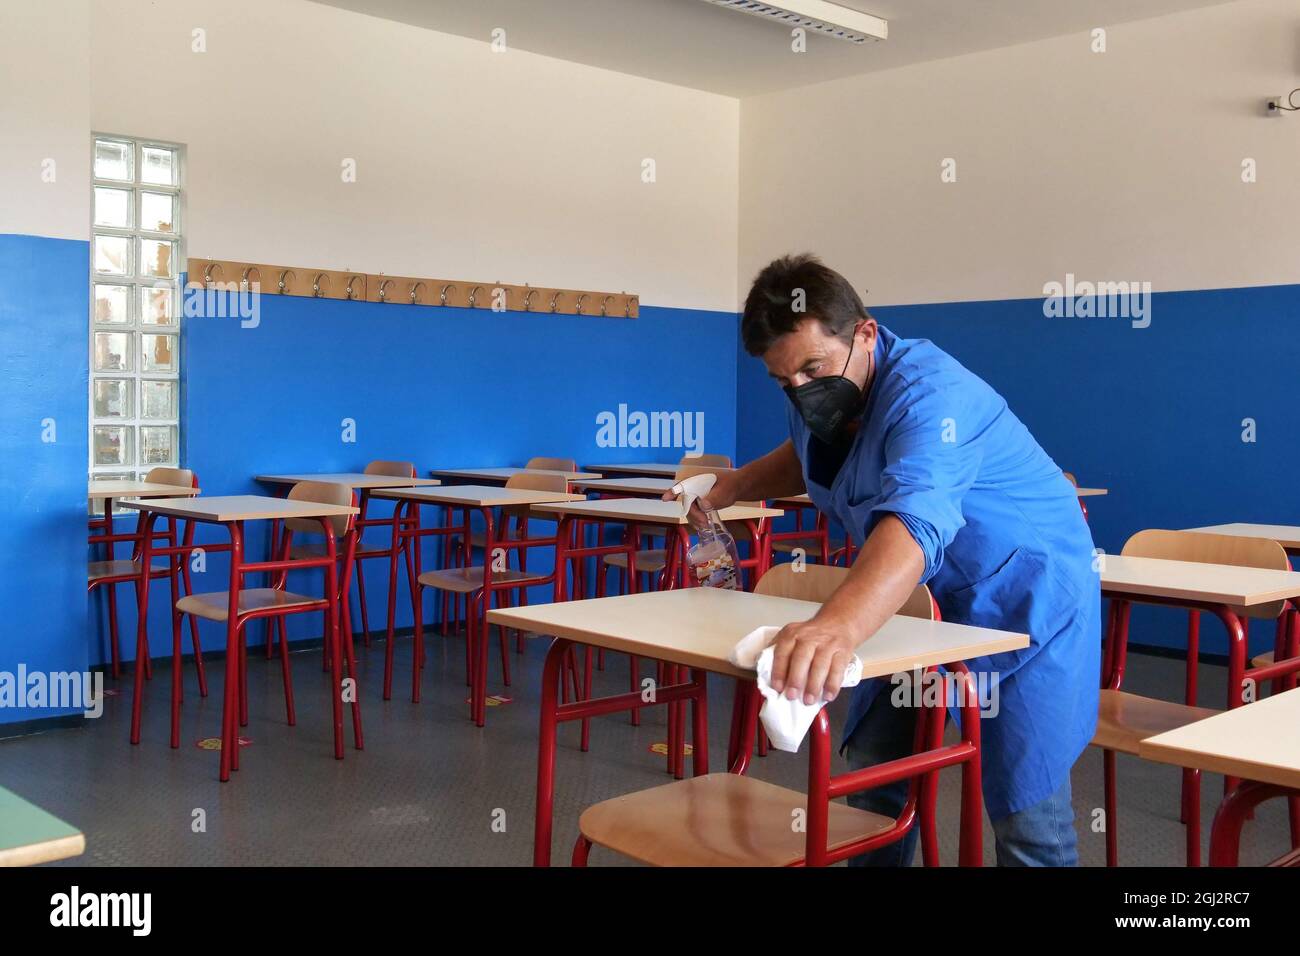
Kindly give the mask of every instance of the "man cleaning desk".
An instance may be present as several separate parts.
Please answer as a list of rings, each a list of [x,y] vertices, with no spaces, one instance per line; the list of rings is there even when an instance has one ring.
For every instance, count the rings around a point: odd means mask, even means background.
[[[741,327],[743,343],[788,395],[790,439],[760,459],[719,477],[708,498],[714,506],[807,493],[819,510],[841,523],[863,545],[845,582],[810,621],[786,625],[778,636],[771,685],[791,699],[834,699],[851,652],[899,610],[918,582],[929,583],[944,620],[1030,634],[1029,648],[968,661],[972,674],[996,687],[997,705],[983,720],[985,802],[995,833],[998,865],[1077,866],[1069,771],[1095,731],[1100,681],[1100,592],[1091,536],[1070,483],[994,389],[928,340],[901,339],[872,319],[849,281],[810,255],[779,258],[761,271],[747,297]],[[855,691],[843,739],[854,769],[903,756],[912,748],[915,710],[896,701],[888,683],[873,679]],[[895,816],[904,804],[906,783],[849,797],[860,808]],[[909,865],[915,849],[915,831],[908,839],[852,861],[860,865]]]

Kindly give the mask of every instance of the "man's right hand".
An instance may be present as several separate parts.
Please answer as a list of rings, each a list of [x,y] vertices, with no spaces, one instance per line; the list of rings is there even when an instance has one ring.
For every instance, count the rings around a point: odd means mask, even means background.
[[[717,511],[732,506],[737,499],[737,485],[736,472],[723,472],[718,474],[715,484],[704,499],[708,503]],[[693,527],[697,529],[707,527],[708,521],[698,499],[691,507],[688,519]],[[663,494],[663,500],[670,501],[679,498],[670,490]]]

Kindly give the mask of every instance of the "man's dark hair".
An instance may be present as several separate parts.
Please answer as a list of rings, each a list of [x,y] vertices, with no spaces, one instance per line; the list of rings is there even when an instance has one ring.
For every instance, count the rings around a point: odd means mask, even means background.
[[[765,267],[754,281],[746,300],[741,325],[742,341],[747,352],[755,357],[764,354],[779,337],[793,331],[799,323],[809,318],[816,318],[828,333],[848,342],[856,324],[870,317],[858,294],[844,276],[826,266],[812,253],[778,258]]]

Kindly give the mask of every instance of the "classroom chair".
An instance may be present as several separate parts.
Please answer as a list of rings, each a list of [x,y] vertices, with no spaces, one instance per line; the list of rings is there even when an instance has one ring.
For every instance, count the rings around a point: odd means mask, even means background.
[[[733,468],[731,456],[718,454],[703,454],[696,456],[684,456],[678,461],[678,466],[690,466],[713,467],[729,469]]]
[[[397,560],[404,558],[408,574],[408,592],[413,568],[408,548],[409,538],[399,536],[395,545],[390,534],[383,542],[376,540],[365,541],[365,529],[375,527],[392,528],[392,518],[368,518],[367,511],[370,500],[369,492],[363,489],[359,501],[360,512],[355,521],[357,540],[354,562],[363,643],[370,646],[370,633],[364,575],[364,561],[382,559],[389,561],[391,571],[396,572]],[[412,462],[382,461],[371,461],[364,469],[364,474],[391,477],[416,478],[416,468]],[[394,634],[397,588],[397,573],[389,573],[386,634],[391,643]],[[325,554],[325,544],[317,542],[295,544],[290,555],[291,559],[318,558]],[[418,520],[418,509],[412,519],[399,519],[399,525],[404,528]],[[279,624],[282,639],[284,622],[281,618]],[[268,643],[267,656],[272,652]]]
[[[829,522],[826,515],[818,512],[812,529],[804,529],[803,522],[804,508],[794,508],[795,529],[783,532],[772,532],[769,536],[773,557],[777,554],[791,554],[797,549],[803,551],[806,557],[817,557],[821,564],[826,565],[831,564],[831,552],[844,550],[844,540],[831,541],[829,530]]]
[[[494,557],[485,553],[483,565],[467,565],[426,571],[418,575],[413,600],[415,611],[415,644],[413,656],[413,701],[418,702],[424,658],[422,615],[422,592],[426,588],[467,597],[467,676],[472,689],[471,702],[485,701],[489,629],[485,616],[494,599],[500,604],[504,595],[509,607],[509,593],[524,594],[525,588],[552,580],[552,572],[527,571],[526,564],[527,549],[555,545],[555,537],[532,538],[528,536],[528,506],[512,506],[503,509],[504,517],[500,524],[501,533],[494,543],[508,555],[509,551],[518,551],[519,569],[493,570]],[[562,475],[521,472],[510,477],[504,487],[561,492],[567,491],[567,479]],[[498,629],[504,682],[509,685],[509,661],[505,629]],[[485,724],[485,707],[471,706],[471,716],[479,727]],[[509,519],[515,517],[517,537],[509,538]],[[483,535],[479,548],[487,543]]]
[[[934,821],[938,770],[961,764],[962,788],[959,863],[966,866],[982,865],[982,799],[980,791],[979,713],[974,681],[962,663],[947,665],[961,689],[962,736],[958,743],[942,746],[946,707],[924,705],[918,712],[913,755],[832,777],[829,717],[822,708],[811,729],[807,795],[744,775],[744,764],[733,764],[733,772],[705,774],[598,803],[581,814],[572,865],[586,867],[591,846],[599,845],[644,863],[659,866],[823,866],[881,848],[902,838],[919,824],[926,866],[938,865],[937,832]],[[759,582],[755,592],[799,599],[824,601],[848,572],[825,566],[808,566],[798,573],[788,564],[772,568]],[[910,793],[901,814],[895,819],[834,802],[835,798],[907,779]],[[936,612],[927,588],[920,585],[900,612],[933,620]],[[756,719],[759,697],[751,682],[743,693],[747,721]],[[746,754],[754,738],[748,732],[738,750]],[[792,824],[802,814],[803,832]]]
[[[1125,670],[1131,602],[1112,600],[1103,655],[1103,679],[1097,728],[1090,745],[1103,749],[1107,866],[1118,866],[1116,753],[1137,756],[1139,741],[1216,714],[1217,710],[1196,706],[1199,647],[1199,610],[1190,610],[1184,703],[1176,703],[1146,697],[1121,690]],[[1247,567],[1288,570],[1290,565],[1282,547],[1272,541],[1197,532],[1150,529],[1135,533],[1124,545],[1121,555]],[[1201,858],[1200,821],[1200,771],[1184,769],[1182,789],[1182,819],[1186,827],[1186,865],[1199,867]],[[1248,617],[1278,618],[1281,631],[1286,601],[1247,609],[1237,615],[1244,624]]]
[[[576,460],[571,458],[545,457],[531,457],[524,467],[529,470],[547,470],[571,472],[577,472]]]
[[[89,562],[87,570],[88,594],[101,587],[106,587],[112,677],[119,680],[121,659],[116,596],[116,584],[131,582],[140,587],[140,544],[138,532],[118,534],[92,534],[88,541],[92,545],[103,544],[109,559]],[[173,604],[183,594],[191,593],[190,565],[185,554],[175,554],[160,558],[164,565],[154,564],[149,573],[150,581],[166,578],[170,580]],[[157,466],[146,474],[144,481],[183,487],[198,488],[197,478],[191,470]],[[207,697],[207,683],[195,619],[190,617],[192,643],[201,697]],[[178,547],[176,518],[168,518],[165,529],[156,529],[152,539],[172,548]],[[114,546],[121,541],[132,541],[136,545],[131,559],[113,559]],[[194,526],[186,521],[182,542],[188,546],[193,541]],[[106,519],[98,518],[88,522],[92,532],[106,528]],[[146,677],[152,677],[151,661],[146,657],[145,663]],[[137,612],[139,604],[139,595],[137,590]]]
[[[259,568],[271,575],[271,587],[254,588],[241,586],[236,624],[238,661],[238,723],[247,727],[248,716],[246,625],[254,619],[279,618],[279,644],[287,723],[296,726],[296,718],[289,651],[282,619],[292,614],[324,612],[325,648],[330,648],[330,600],[328,583],[333,580],[344,674],[358,683],[350,699],[355,746],[358,750],[363,748],[358,675],[347,600],[356,546],[355,514],[318,519],[286,519],[278,545],[280,553]],[[192,594],[173,604],[173,634],[179,635],[179,615],[190,614],[226,625],[229,615],[229,591]],[[353,492],[349,486],[330,482],[302,481],[291,487],[287,499],[349,506],[353,505]],[[287,591],[289,572],[323,568],[326,573],[326,587],[321,597]],[[293,540],[296,534],[317,534],[327,538],[321,552],[298,550],[299,557],[295,558]],[[173,689],[171,747],[179,747],[179,697]],[[341,559],[337,547],[341,543],[343,547]]]

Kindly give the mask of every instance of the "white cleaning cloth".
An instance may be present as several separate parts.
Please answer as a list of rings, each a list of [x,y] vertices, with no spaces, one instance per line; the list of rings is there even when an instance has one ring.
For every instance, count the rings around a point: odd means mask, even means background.
[[[770,682],[774,653],[772,643],[781,628],[769,626],[756,629],[735,645],[728,659],[735,665],[747,669],[756,669],[756,684],[765,701],[760,711],[760,718],[773,746],[785,752],[796,752],[817,714],[825,705],[825,700],[810,705],[804,704],[802,693],[796,700],[790,700],[772,689]],[[845,669],[841,688],[849,688],[859,684],[862,676],[862,661],[854,654]]]

